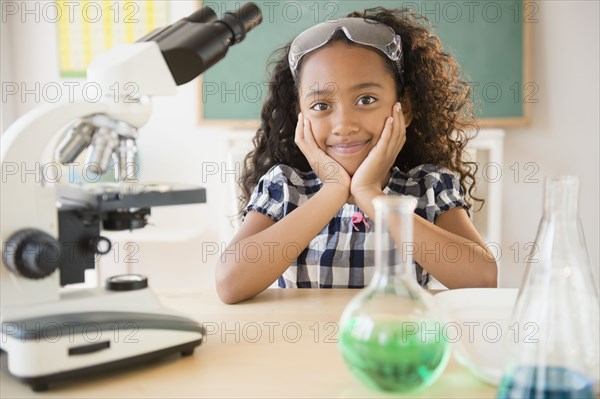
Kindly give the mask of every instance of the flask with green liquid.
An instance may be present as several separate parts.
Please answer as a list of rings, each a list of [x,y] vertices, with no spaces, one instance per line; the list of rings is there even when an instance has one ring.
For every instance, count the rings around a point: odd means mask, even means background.
[[[343,357],[351,372],[367,385],[378,390],[394,392],[412,392],[428,386],[443,372],[449,357],[449,346],[443,335],[443,325],[437,315],[431,295],[417,285],[412,255],[416,249],[413,240],[413,215],[416,203],[415,198],[403,196],[383,196],[375,199],[375,254],[376,270],[371,283],[349,302],[342,315],[340,322],[339,346]]]
[[[600,376],[599,298],[577,210],[578,190],[578,179],[575,175],[546,178],[544,209],[542,218],[513,313],[509,330],[513,333],[509,342],[509,359],[498,392],[498,398],[541,399],[592,399],[598,395],[598,384]]]

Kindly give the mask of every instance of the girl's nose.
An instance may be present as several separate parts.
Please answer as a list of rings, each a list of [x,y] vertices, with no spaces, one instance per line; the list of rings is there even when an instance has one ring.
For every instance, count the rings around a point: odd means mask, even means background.
[[[344,136],[353,134],[359,132],[359,126],[358,119],[354,112],[342,106],[338,106],[333,113],[332,118],[333,118],[332,125],[332,133],[335,135],[339,135]]]

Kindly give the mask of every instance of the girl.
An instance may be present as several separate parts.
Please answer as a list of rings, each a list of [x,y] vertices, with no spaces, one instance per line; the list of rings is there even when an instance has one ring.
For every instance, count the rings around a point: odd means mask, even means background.
[[[411,195],[418,199],[414,217],[416,279],[423,287],[496,287],[497,268],[494,258],[471,222],[467,212],[471,206],[464,198],[465,191],[470,194],[476,181],[469,165],[462,161],[468,127],[476,128],[467,84],[459,79],[458,66],[452,57],[442,51],[440,41],[419,23],[420,18],[410,10],[393,10],[377,7],[333,21],[324,22],[305,31],[283,49],[283,56],[275,63],[267,99],[261,113],[261,124],[253,141],[255,148],[246,158],[241,183],[243,194],[243,223],[220,259],[216,272],[217,293],[225,303],[235,303],[256,296],[277,280],[280,287],[361,288],[370,282],[374,267],[374,209],[371,201],[378,195]]]

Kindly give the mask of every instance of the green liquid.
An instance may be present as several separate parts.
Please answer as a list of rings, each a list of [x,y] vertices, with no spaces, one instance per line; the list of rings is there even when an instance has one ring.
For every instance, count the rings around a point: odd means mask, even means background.
[[[402,392],[414,391],[429,385],[441,374],[447,362],[449,354],[449,347],[443,336],[440,323],[426,322],[378,321],[374,323],[370,320],[351,319],[341,332],[339,342],[343,357],[350,369],[358,378],[369,386],[383,391]]]

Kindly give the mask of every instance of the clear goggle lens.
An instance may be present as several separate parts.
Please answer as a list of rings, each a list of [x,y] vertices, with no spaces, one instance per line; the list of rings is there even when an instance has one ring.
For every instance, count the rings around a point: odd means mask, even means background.
[[[295,79],[297,79],[297,68],[302,57],[308,53],[317,49],[329,42],[335,33],[340,29],[348,39],[355,43],[372,47],[377,49],[384,53],[388,58],[397,64],[401,72],[401,60],[402,56],[401,45],[401,39],[391,27],[377,21],[360,18],[341,18],[336,20],[326,21],[306,30],[296,37],[290,48],[288,59],[291,71]]]

